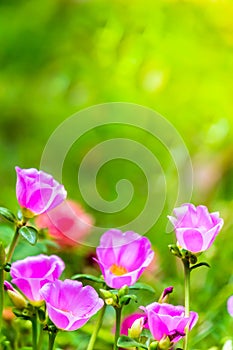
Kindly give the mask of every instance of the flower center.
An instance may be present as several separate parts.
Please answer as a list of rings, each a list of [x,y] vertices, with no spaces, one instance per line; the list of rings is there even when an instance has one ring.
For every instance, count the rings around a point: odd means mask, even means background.
[[[114,264],[110,267],[110,271],[115,275],[120,276],[125,274],[129,271],[123,266],[120,266],[116,264]]]

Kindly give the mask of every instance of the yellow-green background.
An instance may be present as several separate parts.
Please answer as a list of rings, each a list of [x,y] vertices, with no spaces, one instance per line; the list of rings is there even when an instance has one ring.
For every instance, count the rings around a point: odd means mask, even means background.
[[[70,0],[13,1],[0,0],[0,175],[0,204],[16,211],[15,186],[15,165],[25,168],[38,167],[45,144],[56,127],[69,116],[86,107],[105,102],[127,102],[139,104],[154,109],[171,122],[181,135],[191,154],[195,173],[193,200],[195,204],[206,204],[211,211],[219,210],[225,221],[225,227],[212,248],[203,258],[210,262],[211,270],[207,272],[204,267],[193,274],[192,308],[200,313],[199,336],[192,349],[206,349],[216,345],[219,350],[223,341],[233,330],[233,323],[226,311],[226,299],[233,292],[232,279],[232,258],[233,166],[232,127],[233,115],[233,4],[231,0],[144,0],[104,0],[100,1]],[[164,217],[149,234],[160,256],[161,265],[155,281],[164,286],[173,283],[176,291],[173,301],[182,303],[182,276],[180,268],[176,269],[173,258],[167,251],[167,244],[175,241],[173,236],[164,234],[166,223],[166,212]],[[77,189],[76,170],[86,150],[106,138],[106,129],[88,136],[78,144],[67,161],[64,182],[71,198],[79,200],[87,210],[95,216],[98,223],[117,226],[120,216],[109,217],[96,212],[86,205]],[[104,181],[99,180],[99,190],[108,198],[114,197],[114,181],[122,177],[122,169],[117,162],[111,164],[111,169],[103,170]],[[135,175],[133,166],[125,166],[123,176],[131,179],[137,188],[143,174]],[[136,195],[124,218],[138,212],[143,202]],[[173,172],[168,170],[168,197],[173,195]],[[108,129],[107,138],[119,136],[115,129]],[[170,167],[165,157],[165,169]],[[126,129],[123,135],[127,137]]]

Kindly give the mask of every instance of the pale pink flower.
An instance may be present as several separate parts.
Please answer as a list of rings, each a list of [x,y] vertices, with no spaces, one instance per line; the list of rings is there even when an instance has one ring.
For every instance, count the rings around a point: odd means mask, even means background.
[[[29,169],[23,169],[16,167],[17,178],[16,189],[16,193],[17,199],[21,207],[28,210],[36,215],[46,212],[54,208],[63,202],[67,194],[65,189],[63,185],[59,184],[52,176],[44,172],[33,168]]]
[[[192,204],[189,203],[181,205],[183,206],[174,209],[174,215],[177,217],[167,216],[173,225],[178,243],[179,246],[185,249],[194,253],[201,252],[207,250],[211,246],[213,242],[223,225],[223,219],[219,218],[219,212],[209,213],[207,207],[202,205],[196,207]]]

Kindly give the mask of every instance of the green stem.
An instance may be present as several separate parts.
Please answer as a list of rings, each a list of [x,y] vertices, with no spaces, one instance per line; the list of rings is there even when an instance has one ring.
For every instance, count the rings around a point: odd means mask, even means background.
[[[57,333],[57,331],[53,331],[55,332],[49,332],[49,341],[48,350],[53,350],[55,340]]]
[[[38,341],[37,350],[41,350],[41,347],[43,343],[44,329],[43,331],[44,326],[42,323],[40,326],[39,340]]]
[[[14,236],[10,245],[8,253],[6,259],[6,263],[10,263],[11,260],[15,249],[18,242],[18,241],[20,234],[19,235],[19,230],[21,226],[17,226],[15,232]]]
[[[101,327],[105,311],[106,307],[106,305],[105,303],[102,309],[101,309],[98,317],[97,322],[91,337],[88,345],[87,350],[93,350],[96,339],[98,335],[99,330]]]
[[[32,348],[33,350],[37,350],[37,314],[36,314],[34,315],[33,316],[31,320],[32,324]]]
[[[4,271],[2,267],[0,267],[0,338],[2,334],[2,327],[3,319],[2,314],[3,316],[4,300]]]
[[[185,317],[189,317],[190,315],[190,273],[191,271],[189,261],[185,259],[183,259],[184,269],[184,276],[185,294]],[[185,331],[184,344],[184,350],[188,350],[188,343],[189,327],[189,323],[186,327]]]
[[[121,318],[122,308],[120,307],[121,308],[116,307],[115,309],[116,313],[116,328],[115,335],[114,350],[118,350],[119,349],[117,345],[117,342],[120,335]]]

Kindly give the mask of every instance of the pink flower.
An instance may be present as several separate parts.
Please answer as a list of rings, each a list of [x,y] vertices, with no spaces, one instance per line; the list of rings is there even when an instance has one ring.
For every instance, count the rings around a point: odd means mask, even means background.
[[[124,318],[121,324],[121,329],[120,334],[123,335],[128,335],[128,331],[132,326],[135,321],[139,319],[144,318],[144,328],[148,328],[148,326],[146,320],[146,316],[144,314],[140,313],[134,313]]]
[[[75,202],[70,200],[66,200],[60,205],[47,213],[42,214],[36,217],[36,225],[40,228],[48,228],[48,232],[56,241],[61,247],[71,247],[76,245],[89,233],[91,228],[94,221],[90,215],[86,214],[82,208],[79,204]]]
[[[75,330],[81,327],[104,305],[104,301],[100,299],[94,288],[90,286],[83,287],[81,282],[66,279],[65,281],[56,280],[52,283],[47,283],[40,291],[42,298],[45,300],[49,317],[56,326],[57,328],[69,331]]]
[[[101,238],[100,243],[96,250],[97,260],[105,280],[106,284],[112,288],[120,288],[125,285],[131,286],[136,282],[143,272],[153,259],[154,253],[151,248],[150,241],[145,237],[143,237],[136,233],[131,231],[128,231],[124,233],[118,230],[112,229],[103,234]]]
[[[219,218],[219,212],[209,213],[207,207],[202,205],[196,207],[192,204],[184,204],[180,207],[174,209],[174,213],[176,216],[176,218],[171,216],[168,217],[172,224],[173,224],[179,246],[194,253],[202,252],[208,249],[212,244],[216,236],[219,232],[223,225],[223,219]]]
[[[233,317],[233,296],[232,296],[228,298],[227,303],[227,307],[228,313],[231,314],[229,315]]]
[[[176,306],[169,304],[164,303],[162,304],[155,302],[145,307],[139,307],[144,310],[147,316],[148,324],[150,330],[155,340],[160,341],[163,337],[168,336],[171,341],[175,343],[181,339],[185,334],[185,329],[188,324],[190,331],[196,323],[198,319],[198,314],[191,311],[189,317],[185,317],[185,308],[182,306]]]
[[[63,185],[59,184],[52,176],[42,171],[39,171],[33,168],[29,169],[23,169],[16,167],[17,178],[16,189],[16,193],[17,199],[21,207],[25,208],[36,215],[43,213],[52,209],[61,204],[66,197],[67,194],[65,190]]]
[[[43,300],[40,294],[40,290],[42,286],[49,282],[52,282],[60,277],[65,267],[64,263],[58,256],[54,255],[48,256],[42,254],[37,256],[28,257],[22,260],[17,261],[12,264],[10,272],[12,278],[12,282],[18,287],[31,302],[39,302]]]

